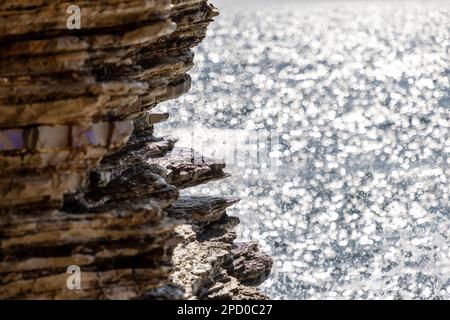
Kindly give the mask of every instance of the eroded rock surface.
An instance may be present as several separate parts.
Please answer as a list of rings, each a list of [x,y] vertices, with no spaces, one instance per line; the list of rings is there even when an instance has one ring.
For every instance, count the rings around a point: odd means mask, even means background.
[[[201,42],[217,10],[205,0],[78,1],[82,11],[82,29],[69,31],[66,27],[66,1],[7,1],[0,6],[0,298],[85,299],[163,299],[265,298],[254,288],[268,276],[272,263],[270,258],[259,252],[255,244],[234,244],[237,218],[227,216],[226,208],[239,200],[219,197],[180,197],[179,190],[226,177],[223,163],[201,157],[192,150],[175,147],[175,141],[169,138],[157,138],[153,124],[166,120],[168,115],[150,111],[160,102],[178,97],[190,88],[190,78],[187,74],[193,63],[192,47]],[[78,265],[81,271],[81,290],[70,290],[66,285],[69,265]]]

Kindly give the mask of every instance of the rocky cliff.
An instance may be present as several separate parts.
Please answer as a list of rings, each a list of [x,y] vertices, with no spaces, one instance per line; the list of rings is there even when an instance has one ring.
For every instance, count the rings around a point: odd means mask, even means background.
[[[167,119],[168,115],[150,111],[160,102],[178,97],[190,88],[190,78],[187,74],[193,63],[193,47],[201,42],[217,10],[205,0],[124,0],[92,1],[26,0],[0,2],[0,298],[80,299],[223,298],[265,298],[254,288],[268,276],[272,263],[270,258],[260,252],[254,243],[234,243],[237,218],[226,215],[226,208],[239,200],[234,198],[180,196],[181,189],[226,177],[223,163],[197,156],[192,149],[176,148],[174,139],[157,137],[153,124]],[[81,29],[67,29],[67,7],[73,3],[81,7]],[[70,265],[80,266],[81,274],[81,290],[71,290],[66,285]]]

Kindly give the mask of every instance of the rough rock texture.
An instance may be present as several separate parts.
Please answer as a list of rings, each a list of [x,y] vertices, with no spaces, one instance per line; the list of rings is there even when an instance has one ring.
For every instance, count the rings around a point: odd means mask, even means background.
[[[69,31],[66,27],[66,2],[55,0],[2,1],[0,10],[0,298],[78,299],[219,298],[265,298],[253,286],[260,284],[269,274],[272,262],[266,255],[259,253],[256,244],[233,244],[238,219],[227,216],[226,209],[238,199],[180,196],[178,190],[225,177],[224,164],[197,155],[190,149],[176,148],[174,140],[154,136],[154,123],[166,120],[168,115],[149,111],[159,102],[179,96],[190,88],[190,78],[186,73],[193,64],[192,48],[204,38],[208,25],[218,11],[205,0],[146,0],[74,1],[82,10],[82,29]],[[68,265],[78,265],[81,270],[81,290],[69,290],[66,286]]]

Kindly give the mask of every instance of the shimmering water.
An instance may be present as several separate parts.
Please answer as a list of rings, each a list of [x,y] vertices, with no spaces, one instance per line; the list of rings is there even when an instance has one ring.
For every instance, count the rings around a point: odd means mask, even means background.
[[[274,257],[274,272],[262,288],[272,298],[309,299],[330,298],[415,298],[450,298],[450,31],[450,1],[403,1],[399,2],[369,1],[262,1],[252,2],[227,0],[216,2],[222,13],[211,26],[206,40],[196,51],[196,67],[192,70],[193,86],[190,93],[158,108],[172,112],[172,119],[163,128],[165,132],[185,136],[193,131],[192,122],[200,123],[200,134],[208,140],[208,147],[217,146],[233,132],[244,134],[255,128],[271,130],[280,136],[280,143],[276,146],[281,162],[278,168],[251,165],[229,166],[231,178],[199,187],[191,192],[240,196],[243,200],[229,211],[241,218],[240,239],[259,241],[262,249]]]

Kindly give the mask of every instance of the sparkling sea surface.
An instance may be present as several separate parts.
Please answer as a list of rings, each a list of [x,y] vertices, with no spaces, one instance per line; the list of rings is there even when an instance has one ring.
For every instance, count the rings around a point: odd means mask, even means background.
[[[274,258],[273,274],[260,288],[273,299],[450,299],[450,1],[212,1],[222,13],[211,25],[206,40],[196,49],[195,67],[190,71],[193,81],[191,92],[178,99],[161,104],[156,110],[171,112],[171,119],[158,127],[157,132],[181,137],[178,145],[193,145],[205,154],[213,157],[235,137],[252,136],[255,129],[265,130],[279,137],[279,142],[270,146],[269,156],[277,160],[272,164],[244,160],[227,166],[230,178],[194,188],[187,193],[240,196],[241,202],[229,209],[229,214],[240,217],[239,240],[257,241],[263,251]],[[257,148],[269,148],[263,142]]]

